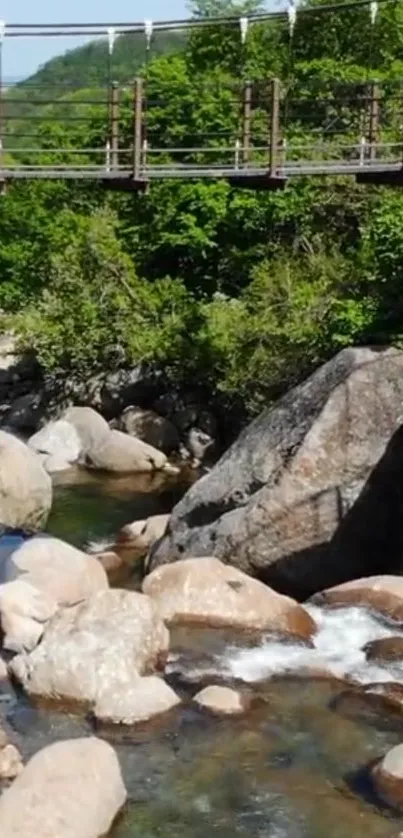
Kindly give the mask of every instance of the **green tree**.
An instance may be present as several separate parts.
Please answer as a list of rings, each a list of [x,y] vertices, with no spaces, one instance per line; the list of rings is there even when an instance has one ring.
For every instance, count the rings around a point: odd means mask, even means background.
[[[188,5],[191,12],[194,17],[202,18],[209,17],[229,17],[241,15],[255,14],[264,11],[265,4],[259,0],[192,0]]]

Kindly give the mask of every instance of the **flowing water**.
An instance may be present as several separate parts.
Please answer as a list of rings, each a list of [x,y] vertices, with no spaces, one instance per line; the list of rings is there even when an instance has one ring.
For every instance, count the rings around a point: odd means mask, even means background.
[[[312,649],[267,637],[258,642],[221,631],[177,630],[173,635],[173,647],[166,675],[183,697],[182,708],[161,723],[125,732],[96,731],[116,745],[129,794],[128,806],[113,831],[112,838],[292,838],[398,838],[403,832],[403,819],[379,803],[371,786],[367,766],[403,739],[403,712],[391,714],[381,707],[369,708],[368,713],[349,700],[348,683],[365,684],[391,681],[403,683],[403,666],[395,663],[386,667],[367,662],[362,648],[369,640],[403,635],[403,626],[393,626],[358,608],[328,610],[315,606],[308,607],[319,627]],[[80,546],[94,539],[109,539],[123,523],[169,510],[186,488],[186,481],[171,483],[141,479],[104,479],[76,474],[59,478],[49,531]],[[3,719],[26,757],[54,740],[92,734],[90,720],[34,707],[22,696],[6,690],[0,696]],[[190,700],[202,683],[234,683],[253,699],[250,711],[242,718],[220,720],[196,709]]]

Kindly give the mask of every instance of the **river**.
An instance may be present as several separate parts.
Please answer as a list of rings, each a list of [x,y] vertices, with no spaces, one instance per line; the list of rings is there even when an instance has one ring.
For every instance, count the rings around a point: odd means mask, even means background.
[[[362,647],[370,640],[403,633],[357,608],[330,611],[308,606],[320,627],[313,648],[290,645],[268,638],[258,643],[246,642],[225,632],[178,630],[173,634],[173,647],[167,672],[170,681],[185,698],[180,710],[160,723],[124,732],[96,730],[117,747],[129,795],[128,806],[113,830],[111,838],[326,838],[397,838],[403,829],[403,819],[380,804],[375,798],[365,767],[403,739],[403,716],[361,706],[348,699],[340,700],[346,689],[346,678],[362,684],[391,680],[403,682],[403,666],[386,669],[366,662]],[[159,479],[128,478],[108,479],[74,474],[58,478],[49,531],[77,545],[110,538],[123,523],[169,510],[186,489],[187,481],[166,483]],[[0,696],[3,720],[26,758],[51,741],[93,733],[90,719],[33,706],[25,697],[6,688]],[[238,719],[218,719],[195,709],[190,700],[200,684],[222,681],[241,685],[254,699],[250,712]]]

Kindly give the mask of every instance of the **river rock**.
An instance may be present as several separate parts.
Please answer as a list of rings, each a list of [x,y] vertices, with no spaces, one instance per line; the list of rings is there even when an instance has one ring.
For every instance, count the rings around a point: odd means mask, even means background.
[[[207,453],[212,447],[214,444],[214,440],[210,435],[198,428],[193,427],[186,433],[185,440],[186,447],[192,458],[193,467],[199,467],[203,461]]]
[[[403,637],[395,636],[397,637],[387,637],[372,641],[366,644],[363,649],[368,660],[388,663],[389,662],[403,661]]]
[[[169,519],[169,515],[157,515],[152,516],[145,520],[137,521],[122,528],[117,535],[115,549],[119,554],[127,563],[131,563],[137,559],[145,556],[153,544],[164,535]]]
[[[356,577],[378,572],[399,565],[403,554],[402,499],[400,476],[403,465],[403,351],[352,348],[344,350],[252,422],[214,468],[191,488],[173,511],[167,536],[153,551],[149,569],[192,556],[215,556],[263,580],[278,590],[302,600],[317,591]]]
[[[173,424],[167,419],[150,410],[145,410],[135,407],[128,407],[123,413],[120,419],[119,426],[121,430],[128,434],[141,440],[168,455],[179,449],[180,443],[179,433]]]
[[[167,462],[166,456],[161,452],[141,441],[114,429],[105,436],[98,445],[93,446],[89,455],[90,464],[95,468],[111,472],[134,473],[147,473],[163,469]]]
[[[151,674],[165,663],[169,644],[169,634],[157,612],[155,605],[149,597],[131,591],[109,590],[96,594],[78,606],[60,611],[46,627],[41,643],[31,654],[17,656],[10,665],[11,671],[30,695],[51,700],[69,701],[92,707],[101,696],[104,703],[109,699],[114,707],[116,694],[128,690],[137,683],[139,676]]]
[[[224,686],[208,686],[196,695],[193,700],[199,706],[219,715],[239,715],[243,713],[247,710],[250,703],[246,696],[234,690]]]
[[[92,736],[92,738],[69,740],[50,745],[33,756],[15,782],[0,798],[0,821],[2,838],[102,838],[108,834],[116,816],[126,801],[126,792],[116,754],[109,744]]]
[[[108,588],[107,574],[95,557],[86,554],[71,545],[51,536],[41,534],[23,542],[4,560],[1,573],[5,581],[9,582],[18,579],[28,582],[61,606],[69,606],[80,602],[98,591]]]
[[[12,744],[8,744],[0,750],[0,780],[11,780],[18,776],[23,770],[23,764],[21,755],[17,748]]]
[[[4,429],[9,428],[14,432],[19,432],[23,434],[32,433],[37,427],[44,414],[46,401],[43,390],[39,389],[38,391],[24,393],[12,399],[12,403],[5,412],[2,418],[2,422]],[[35,382],[29,386],[37,387]],[[11,383],[16,387],[16,381]],[[8,394],[8,402],[10,398],[10,394]],[[17,369],[22,368],[19,364]],[[19,375],[19,371],[14,374]]]
[[[372,776],[377,792],[384,801],[393,807],[403,810],[403,745],[398,745],[389,751],[384,758],[375,765],[372,770]]]
[[[403,621],[403,577],[390,575],[382,575],[358,579],[333,587],[318,594],[313,598],[314,602],[331,606],[364,606],[375,610],[392,620]]]
[[[76,429],[71,423],[65,420],[60,420],[48,423],[44,428],[31,437],[28,444],[34,450],[39,454],[45,455],[45,468],[47,462],[49,467],[47,470],[60,471],[66,469],[79,460],[82,448],[80,438]]]
[[[91,408],[87,407],[71,407],[63,414],[63,419],[75,428],[81,443],[81,449],[84,454],[90,454],[93,448],[97,448],[105,437],[109,434],[109,427],[107,422],[101,415]]]
[[[351,685],[341,691],[334,701],[333,708],[341,715],[350,719],[358,720],[359,723],[365,722],[373,725],[376,718],[376,726],[388,726],[390,721],[397,718],[400,724],[403,708],[403,685],[397,682],[386,681],[384,682],[376,682],[364,685]]]
[[[158,568],[143,581],[143,591],[154,599],[159,612],[168,625],[181,624],[194,624],[221,627],[225,626],[247,630],[269,631],[309,638],[316,630],[316,625],[307,612],[293,600],[279,594],[235,568],[225,565],[215,558],[196,558]]]
[[[15,652],[30,651],[37,645],[43,633],[45,624],[53,617],[57,609],[57,604],[54,600],[28,582],[21,579],[0,585],[0,617],[3,636],[3,646],[5,650]]]
[[[94,710],[95,717],[100,721],[110,724],[116,724],[133,725],[145,722],[160,716],[172,710],[181,703],[179,698],[171,688],[160,678],[156,676],[141,677],[126,689],[106,690],[99,695]]]
[[[50,510],[52,502],[52,487],[50,478],[44,469],[37,454],[20,440],[8,433],[0,430],[0,526],[36,532],[45,526]]]

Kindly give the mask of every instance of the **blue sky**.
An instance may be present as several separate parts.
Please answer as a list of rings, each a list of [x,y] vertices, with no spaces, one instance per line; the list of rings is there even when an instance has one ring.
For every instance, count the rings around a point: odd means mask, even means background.
[[[65,3],[55,3],[50,0],[2,0],[0,7],[0,17],[4,20],[13,23],[110,22],[112,16],[115,21],[141,20],[145,18],[162,19],[187,17],[186,0],[116,0],[111,4],[110,0],[70,0]],[[4,77],[13,79],[27,76],[51,57],[79,45],[83,41],[75,38],[42,39],[36,38],[16,39],[12,38],[5,41],[4,50]]]

